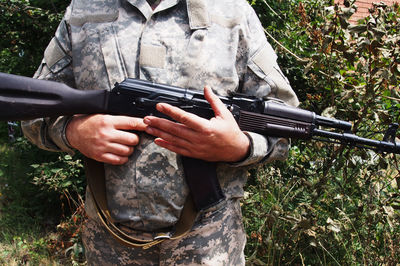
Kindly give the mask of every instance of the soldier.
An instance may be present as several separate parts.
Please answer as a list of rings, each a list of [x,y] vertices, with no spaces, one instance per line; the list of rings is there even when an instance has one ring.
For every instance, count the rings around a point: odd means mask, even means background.
[[[283,160],[287,157],[288,139],[274,138],[240,130],[231,114],[215,95],[212,90],[221,95],[238,92],[259,97],[276,97],[291,105],[298,105],[298,100],[276,62],[276,55],[264,36],[262,27],[254,11],[245,0],[165,0],[161,1],[129,0],[73,0],[45,52],[43,61],[35,75],[36,78],[59,81],[81,90],[110,89],[115,83],[131,77],[198,90],[204,89],[205,95],[216,115],[209,121],[166,104],[158,104],[158,110],[174,118],[176,122],[149,116],[144,118],[104,115],[80,115],[38,119],[23,123],[23,130],[28,139],[43,149],[73,153],[76,149],[88,157],[104,163],[107,204],[113,221],[125,233],[145,238],[161,233],[168,238],[179,218],[189,192],[184,178],[181,155],[217,162],[217,176],[226,199],[220,203],[200,213],[189,233],[178,239],[163,241],[146,249],[129,247],[120,243],[105,229],[96,212],[92,193],[87,192],[85,207],[88,217],[82,233],[89,265],[167,265],[174,264],[243,265],[246,236],[242,225],[239,201],[242,196],[248,168],[274,160]]]

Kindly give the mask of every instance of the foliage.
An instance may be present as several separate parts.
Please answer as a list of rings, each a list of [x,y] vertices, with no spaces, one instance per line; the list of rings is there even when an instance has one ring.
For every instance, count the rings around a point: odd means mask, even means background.
[[[45,244],[46,240],[43,238],[39,238],[33,239],[29,241],[20,237],[15,237],[12,245],[6,246],[0,245],[0,263],[3,265],[18,265],[25,264],[29,262],[39,265],[50,265],[48,258],[49,254]]]
[[[60,155],[56,161],[44,162],[40,164],[32,164],[31,167],[34,168],[33,173],[29,174],[32,178],[32,183],[38,186],[41,190],[46,192],[53,191],[64,195],[66,199],[73,200],[84,194],[85,188],[85,184],[84,179],[81,178],[83,174],[82,171],[83,167],[82,160],[73,158],[69,155]],[[69,202],[69,207],[74,210],[81,205],[79,202]],[[71,193],[75,193],[77,195],[71,195]]]
[[[85,187],[82,170],[81,159],[67,155],[61,157],[57,154],[39,150],[23,138],[18,137],[11,146],[3,145],[1,149],[0,166],[0,226],[1,230],[0,241],[4,247],[4,252],[0,254],[0,261],[5,260],[4,264],[28,261],[35,264],[44,259],[63,261],[67,255],[70,261],[74,260],[79,261],[82,254],[74,254],[67,252],[68,248],[81,245],[80,234],[80,225],[84,217],[82,208],[83,202],[81,195]]]
[[[4,72],[28,76],[32,76],[34,71],[38,66],[43,54],[43,50],[51,38],[62,15],[60,12],[64,10],[68,1],[62,0],[53,0],[49,2],[41,0],[0,0],[0,34],[2,37],[0,40],[0,72]]]
[[[71,158],[40,150],[23,139],[18,124],[10,127],[5,122],[0,122],[0,226],[1,230],[0,239],[0,264],[17,265],[28,263],[46,265],[51,264],[55,261],[63,261],[67,256],[69,262],[79,262],[83,254],[79,252],[80,241],[78,229],[83,217],[81,211],[82,202],[81,195],[85,185],[80,161],[78,157]],[[45,48],[55,31],[69,0],[0,0],[0,33],[2,37],[0,41],[0,71],[27,76],[32,76],[35,70],[39,65]],[[70,247],[76,246],[76,256],[72,255]],[[43,178],[46,177],[50,178],[46,183]],[[57,230],[57,234],[51,233]]]
[[[251,173],[242,206],[248,238],[246,253],[248,263],[258,265],[292,264],[323,265],[348,264],[395,265],[400,259],[398,252],[400,248],[399,189],[400,179],[396,157],[343,146],[316,142],[293,141],[288,160],[256,169]],[[374,5],[370,16],[356,24],[349,24],[349,17],[355,10],[354,1],[347,1],[341,7],[328,0],[251,0],[266,30],[266,34],[278,53],[280,65],[301,100],[303,108],[352,122],[354,132],[365,137],[381,139],[384,131],[391,122],[399,120],[399,84],[400,42],[399,36],[400,11],[398,6],[388,7],[383,4]],[[15,139],[9,137],[9,126],[2,122],[0,128],[0,264],[79,264],[83,262],[83,252],[80,236],[80,226],[84,216],[82,199],[85,186],[80,157],[40,151],[21,137],[18,126],[14,128]],[[68,0],[0,0],[0,32],[3,37],[0,41],[0,71],[31,76],[41,60],[44,48],[50,39],[67,4]]]
[[[397,159],[394,155],[382,155],[360,149],[353,149],[337,145],[314,142],[305,143],[295,140],[288,161],[268,166],[253,174],[247,188],[248,193],[243,203],[245,223],[250,239],[246,249],[249,263],[260,265],[264,264],[337,264],[395,265],[400,259],[398,252],[400,242],[399,195],[400,180]],[[383,4],[374,5],[370,16],[354,25],[349,23],[349,18],[355,10],[354,2],[345,1],[345,6],[341,7],[327,1],[297,1],[275,6],[277,14],[284,13],[287,25],[277,29],[276,39],[297,56],[290,55],[276,44],[282,62],[292,62],[288,69],[284,64],[286,73],[301,74],[300,78],[289,76],[304,108],[352,122],[354,132],[365,137],[382,139],[384,130],[391,122],[399,120],[399,47],[400,10],[398,6],[388,7]],[[268,30],[268,21],[264,21]]]

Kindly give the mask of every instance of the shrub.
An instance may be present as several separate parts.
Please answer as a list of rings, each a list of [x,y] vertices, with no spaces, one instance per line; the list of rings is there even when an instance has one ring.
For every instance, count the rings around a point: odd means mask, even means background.
[[[358,148],[350,148],[330,143],[293,141],[289,161],[272,164],[253,174],[247,186],[248,195],[242,203],[250,241],[246,251],[249,262],[273,264],[395,264],[400,258],[396,251],[399,247],[400,238],[398,189],[399,182],[397,158],[393,155],[385,155]],[[328,1],[294,1],[278,7],[275,12],[285,19],[286,25],[277,29],[276,39],[298,57],[291,55],[275,44],[283,66],[302,102],[302,107],[329,116],[353,122],[353,132],[365,137],[381,139],[385,130],[392,121],[398,121],[399,111],[398,79],[399,75],[399,6],[389,7],[383,4],[374,5],[370,16],[353,25],[347,21],[355,10],[354,1],[345,1],[345,6],[341,7]]]

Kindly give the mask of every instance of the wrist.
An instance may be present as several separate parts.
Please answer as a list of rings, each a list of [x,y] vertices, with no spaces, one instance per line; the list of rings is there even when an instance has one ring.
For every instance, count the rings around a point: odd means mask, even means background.
[[[68,145],[73,149],[76,149],[74,134],[75,136],[75,126],[77,118],[78,118],[77,115],[73,115],[75,116],[71,116],[71,117],[67,122],[66,126],[65,127],[65,140]]]
[[[63,133],[62,132],[62,137],[66,146],[71,149],[75,149],[74,148],[71,144],[68,137],[69,134],[67,133],[68,129],[68,127],[70,123],[73,118],[73,116],[72,116],[68,118],[64,126]]]
[[[250,155],[251,151],[251,141],[248,135],[243,132],[241,132],[241,137],[239,148],[240,146],[239,152],[236,159],[231,162],[233,163],[239,163],[246,160]]]

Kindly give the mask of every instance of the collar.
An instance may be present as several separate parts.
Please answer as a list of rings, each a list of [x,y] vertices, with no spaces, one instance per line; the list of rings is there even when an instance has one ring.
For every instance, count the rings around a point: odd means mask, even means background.
[[[150,5],[153,10],[159,5],[162,0],[147,0],[147,1]]]
[[[187,7],[190,27],[192,30],[204,28],[208,28],[210,25],[210,21],[208,9],[207,0],[186,0]],[[134,6],[145,16],[146,20],[150,19],[153,14],[167,9],[172,7],[176,5],[181,1],[186,1],[184,0],[164,0],[156,7],[154,12],[151,7],[146,0],[127,0],[130,4]]]

